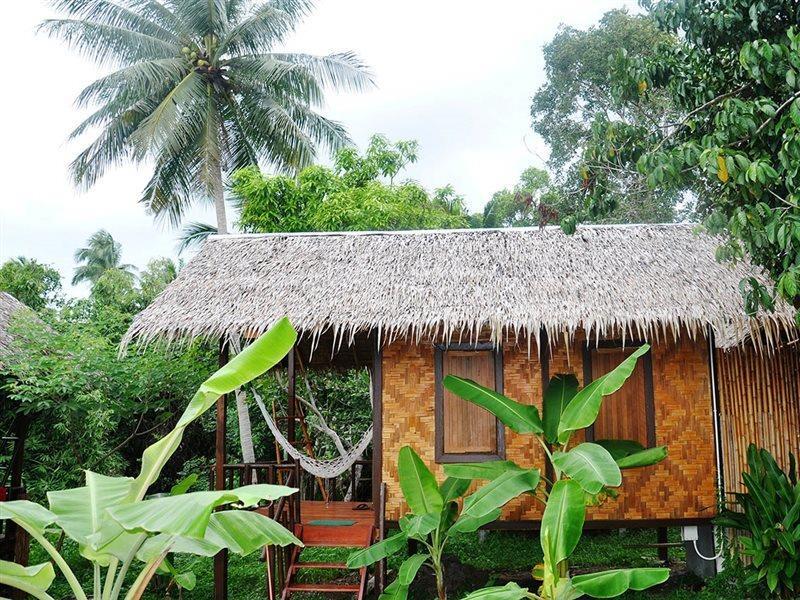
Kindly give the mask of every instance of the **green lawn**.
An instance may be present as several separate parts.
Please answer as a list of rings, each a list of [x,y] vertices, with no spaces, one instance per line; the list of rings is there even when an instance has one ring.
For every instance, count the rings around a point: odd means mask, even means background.
[[[538,536],[523,533],[490,532],[481,539],[477,534],[462,535],[453,539],[448,547],[451,560],[463,564],[452,577],[459,581],[473,573],[480,575],[490,584],[501,584],[516,577],[525,577],[532,565],[542,559]],[[653,530],[631,531],[624,532],[586,533],[574,556],[573,569],[580,572],[606,568],[656,566],[658,562],[656,549],[640,546],[657,541]],[[669,553],[677,572],[669,582],[656,591],[626,594],[623,598],[641,600],[741,600],[745,598],[765,598],[761,592],[748,592],[743,588],[741,571],[737,568],[730,569],[710,582],[704,583],[681,571],[685,556],[682,550],[672,548]],[[264,565],[256,553],[244,558],[232,556],[229,563],[229,587],[231,600],[253,600],[265,598],[265,582]],[[188,600],[207,600],[212,597],[213,575],[211,559],[186,557],[175,560],[180,569],[192,568],[197,577],[197,587],[190,592],[184,592],[182,597]],[[346,560],[347,549],[313,549],[305,550],[304,560],[327,561]],[[74,545],[68,542],[64,550],[69,562],[76,568],[80,579],[88,582],[92,572],[80,558]],[[60,577],[50,590],[55,600],[67,600],[72,597]],[[144,597],[148,600],[167,598],[163,590],[153,590]],[[32,561],[44,561],[42,550],[32,549]],[[306,576],[320,578],[339,576],[333,573],[317,572]],[[452,591],[451,598],[461,598],[469,589]],[[397,556],[390,561],[389,568],[396,568],[403,557]],[[679,533],[675,530],[670,532],[670,540],[675,541]],[[310,593],[305,599],[318,600]],[[172,591],[171,598],[178,598],[177,592]]]

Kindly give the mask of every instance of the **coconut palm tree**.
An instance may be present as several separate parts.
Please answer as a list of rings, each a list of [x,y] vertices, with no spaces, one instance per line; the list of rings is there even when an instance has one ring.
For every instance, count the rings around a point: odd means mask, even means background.
[[[132,278],[135,277],[135,266],[121,263],[121,254],[122,248],[120,243],[116,241],[108,231],[101,229],[91,235],[87,242],[86,247],[78,248],[74,254],[75,261],[82,264],[75,268],[72,284],[75,285],[84,281],[88,281],[93,284],[105,273],[110,270],[117,270]]]
[[[77,184],[90,187],[110,166],[124,162],[155,164],[154,172],[140,199],[151,212],[178,225],[188,206],[203,199],[214,202],[218,232],[228,233],[223,191],[227,172],[261,161],[286,172],[311,163],[320,145],[334,150],[349,142],[343,127],[318,113],[326,89],[361,91],[373,83],[362,62],[351,52],[319,56],[275,51],[312,7],[310,0],[51,0],[51,5],[65,16],[44,21],[39,28],[113,71],[90,84],[77,96],[78,107],[95,109],[72,133],[71,138],[99,129],[99,136],[70,164]]]

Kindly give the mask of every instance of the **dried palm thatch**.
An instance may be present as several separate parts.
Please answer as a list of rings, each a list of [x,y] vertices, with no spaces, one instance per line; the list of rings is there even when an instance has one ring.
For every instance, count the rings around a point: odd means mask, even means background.
[[[8,293],[0,291],[0,354],[6,352],[10,346],[13,336],[9,330],[12,318],[16,314],[20,311],[32,312],[29,308]]]
[[[734,266],[719,264],[713,256],[719,240],[682,225],[585,226],[569,237],[556,228],[305,234],[232,235],[213,237],[159,297],[134,320],[122,343],[123,350],[136,339],[141,344],[201,337],[214,338],[258,334],[285,314],[305,336],[333,335],[338,344],[351,342],[358,333],[376,332],[383,341],[404,337],[418,340],[427,335],[469,339],[488,331],[493,339],[537,339],[543,329],[553,336],[572,333],[581,328],[593,335],[618,334],[656,339],[686,329],[693,335],[704,335],[709,324],[714,329],[719,346],[730,346],[756,332],[771,344],[781,333],[792,332],[792,309],[781,302],[774,313],[748,318],[737,286],[743,277],[752,275],[766,282],[764,275],[745,262]]]

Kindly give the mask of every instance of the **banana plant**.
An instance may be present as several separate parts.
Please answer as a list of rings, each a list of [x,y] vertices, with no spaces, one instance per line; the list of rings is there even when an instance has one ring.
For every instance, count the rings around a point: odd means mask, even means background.
[[[170,494],[147,497],[148,490],[158,479],[163,467],[179,446],[186,428],[214,405],[218,398],[246,384],[278,363],[292,348],[297,336],[288,319],[282,319],[201,385],[172,431],[144,451],[139,475],[135,478],[107,476],[86,471],[86,486],[48,493],[49,508],[29,501],[0,502],[0,519],[9,519],[26,531],[50,556],[51,562],[29,567],[0,561],[0,584],[19,589],[38,599],[51,599],[47,591],[56,576],[54,565],[67,581],[75,600],[86,600],[90,596],[95,600],[138,600],[156,572],[168,572],[180,586],[192,587],[194,580],[193,574],[178,573],[167,559],[169,552],[211,556],[224,549],[244,556],[266,545],[301,544],[292,534],[276,522],[254,511],[244,509],[294,493],[296,489],[283,486],[259,484],[221,491],[186,492],[189,484],[175,486]],[[57,528],[77,543],[82,556],[93,565],[92,581],[81,582],[46,536],[50,528]]]
[[[471,478],[449,477],[440,484],[415,451],[408,445],[399,451],[398,468],[401,489],[411,513],[399,519],[400,532],[363,550],[351,554],[347,562],[349,568],[358,568],[372,564],[402,550],[410,539],[422,544],[427,552],[414,555],[404,561],[400,567],[396,578],[380,596],[380,600],[406,600],[410,586],[422,565],[428,565],[434,571],[439,600],[446,600],[445,574],[442,561],[444,548],[453,533],[472,532],[500,517],[501,507],[519,494],[535,490],[539,486],[540,474],[539,469],[519,469],[500,474],[487,485],[464,499],[462,509],[458,501],[470,488]]]
[[[558,375],[552,378],[545,392],[541,417],[537,407],[520,403],[470,380],[448,375],[442,384],[454,394],[486,409],[516,433],[533,435],[534,443],[541,444],[553,479],[541,478],[544,483],[533,490],[533,496],[545,505],[540,530],[540,541],[545,562],[534,568],[534,575],[542,582],[536,593],[513,584],[476,591],[468,596],[468,600],[516,600],[524,598],[539,600],[573,600],[580,597],[613,598],[629,590],[641,590],[664,582],[669,576],[669,569],[624,569],[569,577],[569,559],[582,535],[587,506],[602,504],[617,495],[616,489],[622,484],[621,470],[654,465],[667,457],[666,447],[646,448],[633,440],[601,440],[571,445],[572,435],[596,422],[604,398],[619,390],[634,371],[638,358],[650,350],[648,345],[642,345],[613,370],[580,389],[575,375]],[[444,470],[449,478],[481,479],[490,481],[485,487],[491,487],[498,479],[527,470],[511,461],[445,465]]]

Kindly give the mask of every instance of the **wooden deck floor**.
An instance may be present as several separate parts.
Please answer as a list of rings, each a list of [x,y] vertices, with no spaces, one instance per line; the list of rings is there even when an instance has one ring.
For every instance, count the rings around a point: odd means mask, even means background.
[[[301,523],[308,524],[314,521],[337,520],[348,520],[355,521],[355,524],[374,524],[375,514],[371,503],[352,502],[334,501],[327,503],[323,501],[307,501],[305,500],[301,502]],[[368,509],[357,510],[356,507],[366,505]]]

